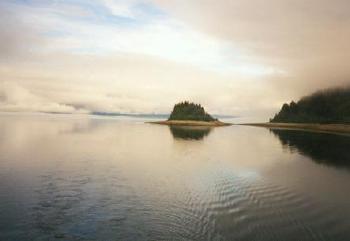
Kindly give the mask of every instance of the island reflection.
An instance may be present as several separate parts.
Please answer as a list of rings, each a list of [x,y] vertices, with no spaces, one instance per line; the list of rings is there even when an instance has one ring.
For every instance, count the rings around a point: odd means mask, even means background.
[[[296,150],[300,153],[311,158],[315,162],[339,167],[343,167],[350,168],[350,153],[349,149],[350,145],[350,137],[348,136],[332,134],[312,132],[299,131],[282,129],[271,129],[271,132],[277,137],[278,137],[282,145],[292,151]]]
[[[195,126],[197,127],[183,126],[169,126],[169,128],[172,134],[175,139],[194,140],[201,140],[205,137],[208,136],[211,131],[211,128],[209,127]]]

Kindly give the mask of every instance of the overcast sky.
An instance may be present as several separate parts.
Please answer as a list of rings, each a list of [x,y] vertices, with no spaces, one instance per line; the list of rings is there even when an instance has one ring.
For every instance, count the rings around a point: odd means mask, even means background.
[[[93,111],[139,113],[168,113],[176,101],[187,100],[201,103],[212,113],[267,118],[276,112],[284,102],[295,100],[318,89],[350,84],[350,0],[171,0],[55,0],[1,0],[0,8],[0,111],[27,111],[87,113]]]

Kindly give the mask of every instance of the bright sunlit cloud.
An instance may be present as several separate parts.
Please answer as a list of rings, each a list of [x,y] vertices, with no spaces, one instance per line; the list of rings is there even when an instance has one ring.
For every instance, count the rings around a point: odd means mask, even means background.
[[[246,75],[262,75],[273,73],[274,69],[270,67],[243,61],[244,54],[230,42],[221,40],[199,32],[192,29],[181,22],[174,19],[158,10],[151,4],[140,1],[122,1],[104,0],[90,5],[83,4],[77,5],[70,5],[57,1],[53,4],[10,4],[6,7],[14,12],[19,13],[22,21],[35,28],[38,34],[49,42],[46,46],[42,46],[37,51],[46,52],[63,51],[68,53],[110,55],[111,53],[126,54],[135,54],[146,55],[172,61],[193,65],[204,69],[227,73],[231,72]]]

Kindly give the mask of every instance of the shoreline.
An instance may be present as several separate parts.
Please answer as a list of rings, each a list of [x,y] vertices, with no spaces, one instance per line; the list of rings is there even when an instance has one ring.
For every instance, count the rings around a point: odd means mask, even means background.
[[[225,123],[220,121],[210,121],[212,122],[200,121],[182,120],[167,120],[163,121],[155,121],[145,122],[151,124],[167,125],[172,126],[172,125],[177,126],[201,126],[214,127],[225,126],[229,126],[233,124],[229,123]]]
[[[350,124],[325,124],[303,123],[250,123],[248,124],[240,124],[238,125],[243,125],[261,127],[269,128],[274,129],[282,129],[301,130],[311,131],[322,132],[330,133],[343,134],[350,134]]]

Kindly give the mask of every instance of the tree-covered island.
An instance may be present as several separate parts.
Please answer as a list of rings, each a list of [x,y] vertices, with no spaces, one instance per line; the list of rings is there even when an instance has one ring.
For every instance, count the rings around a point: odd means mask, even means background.
[[[229,123],[225,123],[220,121],[216,118],[213,117],[205,111],[204,107],[199,104],[194,103],[186,101],[185,101],[175,104],[168,120],[164,121],[150,122],[157,124],[173,125],[194,126],[221,126],[230,125]]]
[[[204,121],[208,122],[213,121],[217,121],[217,119],[212,117],[211,115],[207,113],[203,107],[199,104],[191,103],[187,101],[185,101],[179,103],[175,105],[172,111],[168,120],[185,120],[200,121]]]

